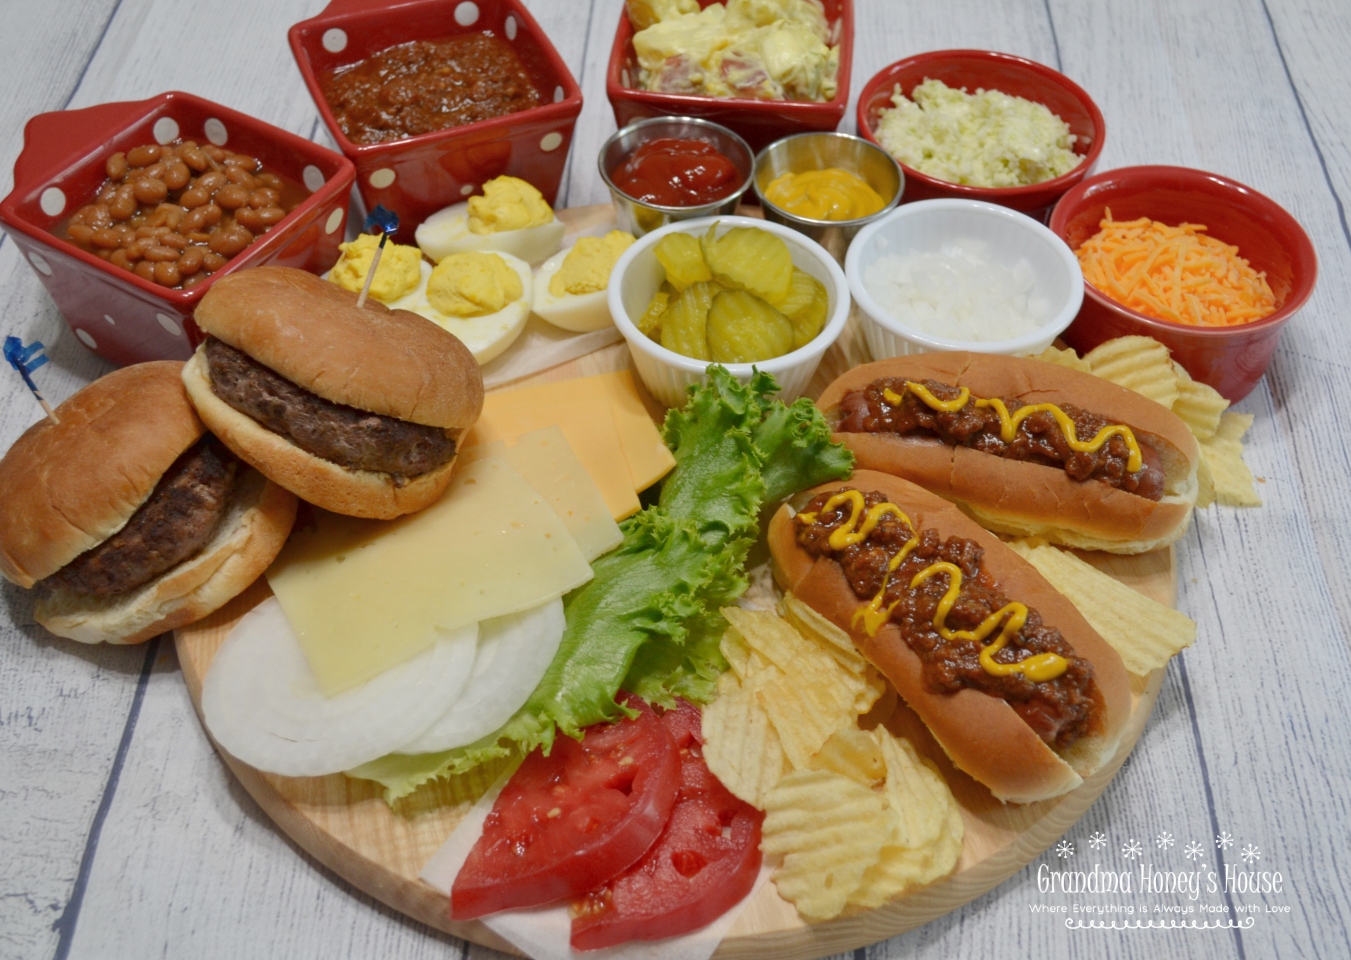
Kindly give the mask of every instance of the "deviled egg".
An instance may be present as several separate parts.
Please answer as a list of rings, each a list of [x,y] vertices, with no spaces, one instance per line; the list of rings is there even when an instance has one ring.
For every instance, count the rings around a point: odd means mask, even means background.
[[[481,365],[504,352],[523,331],[534,298],[531,265],[507,252],[472,252],[449,255],[433,268],[415,247],[387,242],[368,295],[389,307],[413,311],[451,332],[467,346]],[[380,240],[373,235],[364,235],[340,246],[341,257],[326,278],[352,292],[360,292]]]
[[[602,237],[583,237],[572,247],[556,254],[543,264],[535,283],[533,311],[543,319],[563,329],[579,332],[587,332],[601,329],[612,324],[606,293],[611,273],[620,256],[635,242],[634,236],[626,232],[614,230]]]
[[[565,228],[536,187],[515,177],[502,176],[483,184],[483,194],[435,213],[418,227],[415,235],[418,246],[432,261],[437,262],[454,253],[477,250],[505,252],[534,264],[544,261],[560,248]]]
[[[467,251],[448,255],[433,267],[424,261],[421,266],[425,279],[416,291],[388,306],[409,310],[428,318],[453,334],[467,346],[481,365],[494,359],[509,347],[522,332],[529,316],[533,295],[533,283],[530,264],[506,252]]]

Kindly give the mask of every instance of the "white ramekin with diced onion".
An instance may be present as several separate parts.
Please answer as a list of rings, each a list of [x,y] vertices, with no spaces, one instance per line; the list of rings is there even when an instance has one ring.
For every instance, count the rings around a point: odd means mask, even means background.
[[[677,354],[640,332],[633,319],[641,317],[665,278],[664,270],[652,250],[665,234],[679,232],[701,236],[715,223],[719,224],[719,235],[734,227],[753,227],[781,237],[787,244],[795,267],[811,275],[825,287],[830,302],[823,330],[807,344],[780,357],[754,363],[725,363],[730,373],[741,382],[748,382],[757,369],[773,375],[781,387],[779,398],[788,403],[804,393],[825,352],[843,332],[851,307],[848,283],[839,265],[823,247],[791,228],[749,217],[727,216],[675,222],[643,236],[620,257],[612,271],[608,288],[609,309],[616,326],[626,339],[637,373],[653,396],[669,408],[683,406],[689,385],[705,383],[707,362]]]
[[[956,350],[1009,355],[1035,354],[1044,350],[1068,327],[1079,311],[1083,296],[1083,277],[1076,257],[1067,245],[1042,224],[1021,213],[986,202],[956,199],[937,199],[903,205],[859,232],[848,252],[844,266],[850,291],[862,314],[864,338],[874,359],[926,352]],[[1007,333],[996,325],[972,338],[951,338],[920,328],[896,315],[903,309],[880,301],[883,294],[875,275],[869,283],[870,268],[885,256],[936,252],[946,246],[965,242],[980,244],[991,265],[1009,270],[1031,269],[1031,295],[1039,305],[1036,320],[1015,333]],[[954,298],[966,291],[954,290]]]

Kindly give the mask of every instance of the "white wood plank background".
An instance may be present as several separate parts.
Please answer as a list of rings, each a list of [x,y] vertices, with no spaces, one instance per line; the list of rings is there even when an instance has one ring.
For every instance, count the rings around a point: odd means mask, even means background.
[[[1351,883],[1339,858],[1351,848],[1351,727],[1344,707],[1351,684],[1351,584],[1342,559],[1351,555],[1351,444],[1340,411],[1351,392],[1351,345],[1344,306],[1351,298],[1351,65],[1351,6],[1344,0],[1092,0],[949,0],[943,4],[858,0],[853,92],[883,65],[918,51],[955,47],[1000,49],[1059,67],[1093,94],[1110,128],[1100,167],[1171,162],[1231,175],[1278,200],[1305,224],[1321,257],[1319,291],[1285,335],[1269,378],[1239,407],[1256,415],[1248,456],[1267,504],[1258,511],[1207,510],[1181,545],[1181,606],[1201,625],[1198,643],[1171,668],[1149,729],[1123,772],[1070,836],[1079,866],[1124,866],[1119,845],[1135,838],[1160,867],[1179,868],[1181,844],[1204,840],[1210,865],[1240,864],[1238,846],[1217,855],[1212,839],[1220,830],[1261,848],[1260,866],[1287,876],[1285,894],[1227,900],[1292,908],[1243,930],[1072,931],[1030,906],[1084,899],[1037,892],[1034,866],[979,900],[924,928],[856,953],[871,960],[905,957],[1351,957]],[[314,864],[272,827],[216,759],[193,715],[169,644],[88,649],[44,636],[22,591],[4,585],[0,615],[0,958],[278,957],[493,957],[398,916]],[[241,0],[224,4],[165,0],[5,0],[0,45],[0,193],[8,191],[25,119],[38,112],[184,88],[323,142],[328,141],[285,45],[286,27],[320,10],[324,0]],[[623,0],[535,0],[529,4],[579,80],[586,98],[560,203],[574,205],[606,201],[594,155],[615,124],[604,95],[604,67]],[[47,342],[53,362],[38,374],[49,397],[61,399],[107,368],[74,340],[14,245],[0,240],[1,331]],[[0,445],[7,447],[39,414],[17,379],[0,370]],[[1086,842],[1097,829],[1112,843],[1097,853]],[[1167,831],[1179,847],[1160,852],[1152,839]]]

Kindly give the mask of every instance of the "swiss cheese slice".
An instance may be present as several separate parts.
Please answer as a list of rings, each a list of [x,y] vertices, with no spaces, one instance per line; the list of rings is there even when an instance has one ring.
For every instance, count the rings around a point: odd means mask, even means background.
[[[640,506],[608,398],[593,386],[579,388],[572,385],[583,381],[564,381],[520,389],[491,393],[486,396],[482,413],[473,430],[474,443],[488,443],[499,440],[514,444],[523,434],[552,425],[558,426],[602,494],[614,520],[619,520],[636,513]]]
[[[631,371],[621,370],[577,382],[593,385],[605,395],[610,405],[635,490],[642,491],[660,479],[674,467],[675,460],[654,423],[637,391]]]
[[[574,454],[561,429],[556,424],[522,435],[514,446],[506,448],[502,455],[544,498],[563,522],[589,562],[619,545],[624,536],[612,516],[602,494],[583,465]]]
[[[590,580],[592,572],[585,556],[549,503],[502,457],[489,456],[461,466],[443,498],[426,509],[391,522],[361,520],[318,511],[316,530],[297,530],[266,576],[297,636],[322,690],[330,696],[370,679],[426,649],[442,633],[468,624],[538,606]]]

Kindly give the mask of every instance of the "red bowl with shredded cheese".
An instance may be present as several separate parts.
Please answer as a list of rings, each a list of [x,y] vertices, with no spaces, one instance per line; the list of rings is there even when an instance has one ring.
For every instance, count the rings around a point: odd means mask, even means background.
[[[1194,326],[1158,319],[1128,308],[1087,282],[1081,310],[1062,338],[1081,353],[1117,336],[1144,335],[1162,342],[1194,379],[1209,384],[1233,402],[1243,398],[1255,387],[1269,365],[1285,323],[1299,311],[1314,290],[1318,263],[1311,240],[1296,220],[1275,201],[1232,179],[1188,168],[1164,166],[1141,166],[1116,169],[1087,179],[1066,193],[1052,214],[1049,227],[1075,251],[1098,232],[1108,208],[1115,222],[1146,217],[1173,227],[1185,222],[1205,225],[1207,235],[1235,247],[1252,268],[1263,273],[1275,297],[1276,311],[1258,320],[1225,327]]]

